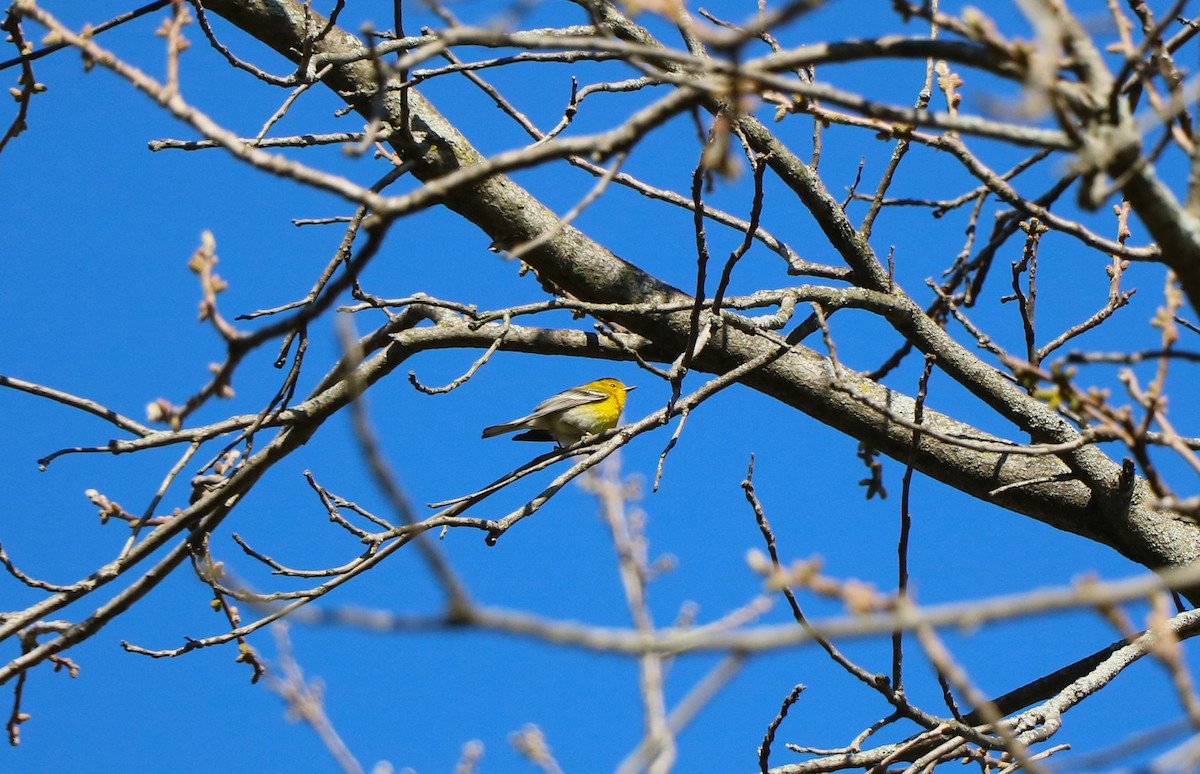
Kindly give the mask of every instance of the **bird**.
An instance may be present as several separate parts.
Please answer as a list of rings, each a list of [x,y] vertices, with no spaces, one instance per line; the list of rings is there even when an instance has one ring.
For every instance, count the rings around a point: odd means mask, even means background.
[[[571,446],[585,437],[597,434],[616,427],[625,404],[627,393],[637,388],[625,385],[616,378],[605,377],[563,391],[544,400],[528,415],[500,424],[485,428],[482,432],[483,439],[523,429],[527,432],[514,436],[513,440],[526,441],[556,441],[560,447]]]

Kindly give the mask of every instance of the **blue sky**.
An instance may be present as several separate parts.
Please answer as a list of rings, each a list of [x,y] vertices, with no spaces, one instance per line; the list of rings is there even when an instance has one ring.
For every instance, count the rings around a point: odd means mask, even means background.
[[[147,140],[189,136],[188,130],[109,72],[83,73],[78,55],[65,51],[37,62],[36,74],[50,89],[34,100],[28,130],[0,156],[4,277],[0,285],[0,372],[85,396],[137,419],[160,396],[179,403],[202,384],[224,348],[208,326],[197,322],[198,287],[186,264],[206,228],[216,237],[228,317],[303,296],[342,238],[338,226],[296,228],[290,219],[348,214],[345,203],[247,169],[218,151],[149,153]],[[506,736],[530,722],[542,728],[564,771],[611,770],[641,738],[635,663],[501,635],[460,632],[386,634],[298,625],[289,629],[296,656],[308,675],[322,681],[329,716],[363,765],[382,760],[423,772],[449,770],[469,739],[484,742],[484,772],[522,770]],[[715,620],[762,590],[744,558],[763,543],[739,485],[754,453],[756,488],[777,531],[784,560],[821,556],[828,573],[893,588],[901,465],[884,460],[888,501],[864,500],[854,442],[746,388],[734,387],[702,406],[669,456],[661,490],[644,498],[652,556],[674,556],[676,566],[651,587],[654,615],[663,626],[694,602],[701,622]],[[78,679],[36,668],[26,685],[21,747],[4,752],[4,770],[333,770],[313,732],[284,719],[281,700],[249,679],[231,646],[156,661],[121,651],[120,641],[161,649],[224,630],[205,587],[185,569],[68,656],[82,667]],[[664,404],[669,389],[635,366],[501,353],[471,381],[446,396],[421,396],[403,378],[409,367],[427,384],[443,384],[466,370],[477,351],[422,354],[365,396],[388,457],[417,507],[470,491],[528,459],[531,446],[479,438],[479,428],[518,415],[554,391],[609,373],[637,386],[626,413],[635,420]],[[52,582],[73,582],[113,556],[128,534],[116,522],[101,527],[83,492],[92,487],[139,513],[179,451],[63,457],[39,473],[35,460],[64,446],[104,444],[115,432],[100,420],[24,394],[2,391],[0,542],[24,572]],[[920,476],[914,486],[911,567],[918,600],[933,604],[1065,584],[1087,573],[1115,579],[1141,570],[1106,548],[984,504]],[[592,499],[574,485],[490,549],[477,532],[452,532],[439,546],[481,603],[611,626],[628,625],[610,542]],[[794,683],[809,686],[781,729],[773,763],[792,761],[781,742],[834,748],[889,710],[812,647],[755,658],[680,738],[678,771],[752,771],[761,734]],[[370,509],[387,510],[353,447],[348,418],[340,415],[264,480],[214,535],[214,552],[257,589],[283,588],[229,539],[232,531],[288,565],[320,567],[346,562],[361,549],[329,522],[301,474]],[[397,223],[362,282],[372,293],[395,298],[419,291],[488,308],[541,299],[537,283],[488,250],[488,238],[455,215],[435,210]],[[1110,643],[1117,633],[1089,612],[944,635],[984,691],[996,695]],[[692,288],[695,257],[689,214],[614,189],[577,224],[626,258],[680,287]],[[1162,667],[1143,662],[1071,714],[1058,738],[1086,751],[1124,737],[1135,707],[1139,729],[1173,720],[1181,714]],[[184,97],[240,134],[253,134],[283,97],[224,66],[193,26],[183,72]],[[1106,281],[1101,260],[1066,238],[1047,238],[1039,271],[1042,330],[1056,332],[1102,305]],[[961,248],[961,212],[936,222],[921,210],[889,210],[880,219],[872,244],[881,252],[896,244],[897,277],[915,295]],[[414,552],[404,551],[320,603],[399,612],[437,612],[443,597]],[[552,126],[566,101],[572,71],[586,81],[629,75],[613,65],[488,73],[542,128]],[[485,153],[518,146],[523,136],[473,86],[443,78],[425,92]],[[630,158],[630,172],[685,193],[696,151],[686,120],[657,130]],[[865,154],[868,191],[892,148],[855,131],[829,129],[820,170],[839,196]],[[1152,345],[1157,333],[1146,324],[1161,297],[1161,271],[1136,265],[1128,276],[1139,290],[1120,327],[1080,344],[1101,349]],[[257,410],[281,379],[268,346],[241,366],[232,400],[208,405],[194,423]],[[771,181],[765,223],[812,261],[838,262],[798,203]],[[844,362],[865,370],[887,356],[897,340],[867,315],[845,312],[831,322]],[[896,181],[904,195],[956,194],[974,185],[949,159],[919,148]],[[159,13],[101,36],[100,42],[155,75],[162,72]],[[800,25],[797,40],[874,35],[888,13],[862,14],[853,3],[837,3]],[[845,68],[842,82],[911,103],[921,82],[922,65]],[[571,208],[594,181],[564,165],[515,176],[558,212]],[[353,130],[355,118],[332,119],[337,97],[314,88],[273,134]],[[941,375],[931,384],[930,405],[994,432],[1013,434]],[[973,317],[1018,345],[1015,309],[999,303],[1015,241]],[[788,285],[779,257],[757,246],[739,266],[732,292]],[[650,96],[597,95],[584,104],[576,131],[601,130]],[[620,454],[623,474],[650,480],[670,428],[638,438]],[[314,324],[300,395],[323,375],[338,351],[330,322]],[[366,182],[381,175],[381,163],[323,150],[288,154]],[[677,702],[718,659],[699,654],[678,659],[669,674],[668,701]],[[912,698],[935,712],[941,707],[936,683],[914,649],[909,661]],[[104,3],[46,5],[72,24],[107,19],[126,6]],[[846,651],[873,670],[890,670],[888,645],[873,641],[846,643]],[[749,202],[744,178],[719,184],[710,201],[741,214]],[[220,25],[228,43],[275,73],[287,72],[284,62]],[[537,491],[545,476],[497,497],[477,515],[500,516]],[[39,596],[6,576],[0,580],[3,609],[20,609]],[[583,21],[573,9],[541,4],[527,25]],[[388,4],[351,4],[349,29],[367,17],[387,27]],[[811,122],[791,117],[777,131],[807,153]],[[740,236],[710,225],[714,259],[728,254]],[[911,360],[888,384],[912,393],[920,364]],[[967,85],[995,100],[1013,96],[981,77]],[[268,660],[276,654],[269,631],[251,639]],[[469,2],[456,10],[469,19],[487,19],[486,7]],[[812,615],[838,613],[834,604],[804,598]],[[1176,425],[1187,431],[1190,407],[1172,404]],[[1196,375],[1184,364],[1173,366],[1176,389]],[[380,314],[354,320],[362,333],[382,323]],[[74,621],[92,610],[85,604],[61,613]],[[782,603],[764,621],[790,620]],[[540,324],[588,325],[562,316]],[[1111,373],[1095,368],[1097,382],[1112,385]]]

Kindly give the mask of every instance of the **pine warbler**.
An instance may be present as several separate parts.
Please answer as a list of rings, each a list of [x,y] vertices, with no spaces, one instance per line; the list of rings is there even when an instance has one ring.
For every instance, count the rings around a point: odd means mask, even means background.
[[[606,377],[561,392],[541,402],[529,415],[502,424],[486,427],[481,436],[485,438],[519,430],[527,430],[512,439],[523,441],[555,441],[562,447],[573,445],[586,436],[597,434],[616,427],[625,404],[627,393],[636,388],[626,386],[614,378]]]

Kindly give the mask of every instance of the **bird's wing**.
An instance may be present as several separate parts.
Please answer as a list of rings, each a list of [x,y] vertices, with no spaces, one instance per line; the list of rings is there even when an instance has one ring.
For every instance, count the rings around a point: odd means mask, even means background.
[[[485,438],[529,427],[530,423],[557,412],[606,399],[609,395],[597,390],[578,387],[566,390],[543,401],[530,414],[504,423],[483,429],[483,437]],[[547,436],[547,440],[553,439]],[[530,438],[529,440],[541,440]]]
[[[579,406],[602,401],[609,397],[606,393],[598,390],[581,387],[576,387],[561,392],[541,402],[525,420],[532,421],[554,413],[564,411]]]

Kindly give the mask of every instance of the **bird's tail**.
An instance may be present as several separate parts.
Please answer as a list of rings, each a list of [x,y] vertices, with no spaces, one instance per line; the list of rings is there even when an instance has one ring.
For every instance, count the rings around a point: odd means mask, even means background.
[[[522,429],[522,425],[518,422],[510,422],[487,427],[482,430],[482,438],[488,438]]]

